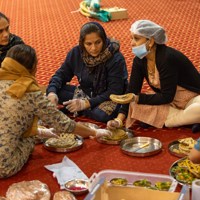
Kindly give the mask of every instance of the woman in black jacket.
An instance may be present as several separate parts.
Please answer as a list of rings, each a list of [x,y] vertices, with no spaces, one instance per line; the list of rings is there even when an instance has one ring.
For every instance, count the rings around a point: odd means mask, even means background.
[[[162,128],[165,124],[166,127],[175,127],[197,123],[200,123],[200,77],[199,73],[190,60],[181,52],[165,45],[167,41],[167,37],[164,29],[155,23],[148,20],[139,20],[132,24],[131,28],[132,44],[132,50],[136,57],[134,58],[133,62],[131,75],[127,93],[131,93],[134,94],[130,104],[122,106],[122,107],[117,118],[108,122],[108,128],[118,127],[122,125],[122,121],[127,117],[126,124],[127,127],[131,126],[135,120],[138,120],[158,128]],[[152,90],[153,91],[150,93],[141,92],[144,79],[146,80]]]
[[[51,79],[47,91],[48,98],[56,105],[61,104],[67,107],[62,111],[66,112],[69,111],[76,114],[78,113],[101,122],[106,122],[116,116],[120,106],[109,99],[110,94],[122,94],[126,91],[128,73],[127,72],[125,60],[119,49],[119,43],[116,41],[111,41],[107,36],[102,26],[96,22],[89,22],[82,26],[80,33],[79,44],[73,48],[67,55],[65,61],[62,65],[56,72]],[[74,76],[77,77],[79,84],[77,87],[72,85],[66,84],[71,81]]]
[[[9,29],[10,23],[9,19],[4,14],[0,12],[0,66],[5,57],[8,50],[13,46],[19,44],[24,44],[24,43],[21,38],[13,34],[11,34]]]

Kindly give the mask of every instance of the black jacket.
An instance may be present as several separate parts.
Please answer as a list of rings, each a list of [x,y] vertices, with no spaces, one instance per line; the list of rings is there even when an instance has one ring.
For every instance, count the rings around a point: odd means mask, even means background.
[[[12,47],[18,44],[24,44],[23,40],[19,37],[13,34],[10,34],[9,41],[8,45],[0,45],[0,66],[1,64],[4,59],[6,55],[8,50]]]
[[[165,45],[157,45],[156,54],[156,66],[159,73],[161,89],[154,88],[149,84],[149,85],[153,90],[156,94],[149,94],[141,93],[141,91],[144,79],[149,83],[148,75],[147,68],[147,58],[140,59],[135,57],[133,61],[132,70],[130,78],[130,82],[127,91],[127,93],[131,92],[137,95],[139,95],[139,99],[138,104],[155,105],[159,105],[171,103],[173,101],[176,91],[177,86],[180,86],[188,90],[193,92],[200,93],[200,77],[199,73],[192,63],[184,54],[179,51]],[[128,105],[126,105],[119,111],[127,115],[128,109]]]
[[[89,101],[92,108],[109,99],[110,94],[123,94],[127,87],[127,82],[128,74],[124,57],[119,51],[114,54],[111,58],[104,63],[105,71],[105,79],[102,83],[102,88],[106,88],[100,93],[98,93],[98,88],[94,88],[94,71],[89,71],[82,59],[81,55],[81,51],[78,45],[69,52],[64,62],[60,68],[56,72],[51,79],[48,86],[47,90],[47,94],[51,92],[58,93],[58,91],[62,89],[62,86],[71,81],[74,76],[76,76],[80,85],[81,89],[91,98]],[[97,68],[98,66],[94,67]]]

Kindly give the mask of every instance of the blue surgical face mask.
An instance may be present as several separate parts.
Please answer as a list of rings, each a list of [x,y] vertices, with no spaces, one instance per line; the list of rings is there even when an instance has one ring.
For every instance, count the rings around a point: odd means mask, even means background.
[[[146,48],[146,44],[148,41],[147,42],[139,46],[133,47],[132,48],[132,53],[136,56],[141,59],[145,57],[149,52]]]

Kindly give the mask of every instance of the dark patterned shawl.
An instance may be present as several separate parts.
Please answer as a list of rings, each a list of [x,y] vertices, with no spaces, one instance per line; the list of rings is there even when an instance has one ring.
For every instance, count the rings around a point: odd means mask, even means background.
[[[110,59],[115,53],[115,52],[119,51],[120,46],[118,41],[114,40],[111,41],[111,40],[107,38],[105,31],[101,25],[99,23],[95,22],[91,22],[89,23],[93,23],[99,27],[100,31],[102,31],[105,38],[104,37],[103,41],[106,41],[106,47],[97,57],[93,57],[85,51],[82,51],[82,57],[84,62],[90,71],[94,71],[95,73],[93,83],[94,92],[97,94],[101,94],[102,92],[106,90],[107,85],[106,80],[106,72],[105,65],[106,61]]]

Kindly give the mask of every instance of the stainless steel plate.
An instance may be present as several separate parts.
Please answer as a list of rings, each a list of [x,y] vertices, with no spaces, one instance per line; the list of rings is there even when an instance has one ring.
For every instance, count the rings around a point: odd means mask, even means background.
[[[172,142],[168,145],[169,152],[171,153],[171,154],[180,158],[182,158],[186,156],[186,154],[183,154],[178,152],[179,150],[179,142],[180,141],[176,140]]]
[[[159,140],[149,137],[133,137],[135,138],[131,138],[123,140],[120,144],[120,147],[123,153],[124,153],[131,156],[142,157],[150,156],[154,155],[158,153],[162,150],[162,144]],[[149,145],[142,148],[140,147],[147,143],[149,143]]]
[[[78,135],[76,135],[77,145],[72,147],[66,148],[61,148],[49,146],[45,141],[44,144],[44,148],[50,151],[57,152],[65,153],[75,151],[81,148],[82,148],[83,144],[84,141],[82,137]]]
[[[99,137],[101,138],[96,138],[99,143],[107,144],[114,145],[118,145],[124,140],[117,140],[119,141],[113,140],[108,140],[103,137]],[[134,134],[132,130],[126,128],[122,129],[125,130],[126,133],[128,138],[133,138],[134,136]]]
[[[170,176],[174,178],[180,185],[183,185],[186,184],[176,179],[176,176],[172,169],[174,169],[172,168],[178,166],[178,163],[183,160],[187,158],[185,157],[183,158],[182,158],[174,162],[171,166],[169,170],[169,172]],[[190,185],[189,185],[190,187],[192,186]]]
[[[71,180],[65,183],[64,185],[66,190],[70,192],[71,192],[76,195],[80,195],[84,194],[88,192],[88,186],[89,188],[88,180],[78,179],[74,179],[72,180]]]

